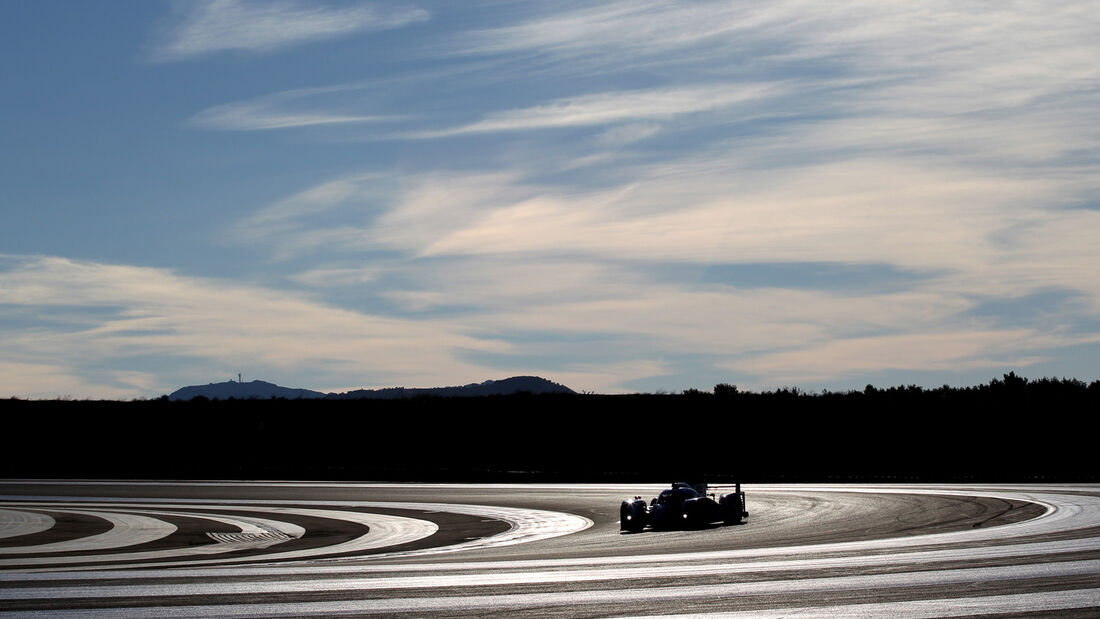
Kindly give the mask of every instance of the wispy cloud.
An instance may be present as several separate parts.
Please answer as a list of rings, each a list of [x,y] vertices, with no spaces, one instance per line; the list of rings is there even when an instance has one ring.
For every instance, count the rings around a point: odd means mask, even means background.
[[[638,122],[611,127],[599,134],[595,139],[599,144],[606,146],[623,146],[644,140],[657,134],[660,130],[660,124],[652,122]]]
[[[553,6],[517,22],[460,34],[453,46],[455,52],[490,54],[531,54],[533,66],[545,59],[547,70],[588,74],[642,67],[675,67],[693,78],[702,73],[725,74],[771,72],[809,60],[818,72],[918,80],[930,86],[943,74],[969,78],[956,84],[975,94],[988,93],[987,88],[1027,90],[1064,87],[1066,76],[1094,74],[1096,49],[1091,34],[1100,18],[1086,6],[1072,0],[1030,4],[1003,4],[995,6],[962,6],[949,0],[938,0],[918,4],[873,2],[868,0],[828,4],[791,0],[763,5],[745,2],[680,2],[619,0],[581,6]],[[972,104],[986,97],[966,99]]]
[[[410,134],[415,138],[435,138],[484,133],[584,126],[605,125],[623,121],[667,119],[682,115],[719,109],[776,95],[784,90],[781,84],[716,84],[708,85],[598,93],[560,99],[532,107],[491,113],[479,121],[458,127]]]
[[[856,376],[892,371],[936,371],[962,373],[972,369],[1005,367],[1022,368],[1047,360],[1044,355],[1053,349],[1099,341],[1100,337],[1094,336],[1085,339],[1045,333],[1032,329],[1000,330],[994,328],[961,331],[939,331],[838,339],[795,350],[764,354],[728,364],[729,370],[767,375],[776,384],[800,384],[825,382],[838,374]]]
[[[745,33],[754,41],[753,33],[782,25],[797,29],[808,12],[797,3],[774,3],[764,7],[740,3],[680,3],[659,1],[611,2],[562,10],[550,9],[521,22],[468,33],[461,37],[457,47],[465,53],[498,54],[533,50],[541,54],[565,56],[575,62],[582,56],[600,56],[609,64],[629,67],[636,62],[647,62],[654,57],[675,58],[677,51],[696,48],[709,43],[726,44]],[[624,58],[635,58],[633,62],[622,63]]]
[[[493,209],[512,204],[532,194],[536,190],[517,181],[514,174],[485,172],[476,174],[440,173],[380,176],[375,174],[345,177],[321,184],[262,208],[242,219],[235,228],[233,236],[236,240],[278,248],[277,256],[282,259],[321,249],[331,253],[383,250],[416,251],[484,216]],[[316,223],[319,213],[339,209],[344,214],[336,223]]]
[[[456,357],[457,350],[498,350],[499,344],[467,336],[454,324],[387,317],[336,308],[304,295],[221,280],[184,277],[167,270],[71,260],[53,257],[8,257],[10,268],[0,271],[0,303],[9,308],[34,306],[43,312],[58,308],[85,308],[85,317],[65,330],[41,325],[10,327],[0,319],[6,363],[19,367],[0,376],[0,393],[46,397],[129,397],[154,395],[194,381],[216,379],[241,371],[327,388],[343,389],[363,385],[409,384],[438,385],[464,377],[468,382],[486,376],[486,370]],[[134,374],[156,359],[171,359],[174,370],[162,374],[156,383],[135,384]],[[116,373],[100,377],[99,388],[90,391],[79,381],[57,381],[51,385],[46,377],[97,375],[108,359]]]
[[[166,27],[152,55],[153,61],[177,61],[216,52],[232,50],[255,52],[269,52],[292,45],[323,39],[347,36],[353,33],[395,28],[427,19],[429,15],[422,9],[380,4],[348,6],[323,5],[313,2],[286,1],[256,2],[245,0],[198,0],[177,5],[180,11],[176,22]]]
[[[246,101],[226,104],[205,109],[191,118],[189,122],[192,126],[209,129],[226,130],[265,130],[356,123],[375,123],[392,120],[392,117],[377,115],[354,115],[329,112],[308,111],[296,112],[291,110],[279,109],[271,103],[258,101]]]
[[[288,276],[294,281],[309,287],[329,288],[359,286],[376,280],[383,271],[380,267],[373,266],[359,267],[325,267],[312,269]]]
[[[421,250],[427,255],[564,252],[623,259],[650,259],[699,262],[794,261],[868,262],[926,269],[972,268],[1003,252],[989,234],[1017,223],[1018,218],[1040,218],[1040,213],[1018,196],[1057,190],[1057,184],[1041,180],[980,176],[893,160],[852,160],[839,164],[824,164],[769,172],[714,162],[696,166],[652,166],[623,193],[594,191],[587,195],[547,193],[497,209],[484,208],[481,217],[463,223]],[[1083,212],[1075,216],[1083,221],[1091,215]]]

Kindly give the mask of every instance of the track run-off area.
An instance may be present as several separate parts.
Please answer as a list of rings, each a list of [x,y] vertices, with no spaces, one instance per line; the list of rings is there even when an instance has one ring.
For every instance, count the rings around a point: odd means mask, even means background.
[[[620,533],[617,512],[622,498],[655,496],[667,484],[407,484],[303,482],[161,482],[0,480],[0,616],[39,617],[264,617],[321,615],[456,616],[630,616],[819,617],[1100,616],[1100,485],[743,485],[750,517],[742,524],[683,531]]]

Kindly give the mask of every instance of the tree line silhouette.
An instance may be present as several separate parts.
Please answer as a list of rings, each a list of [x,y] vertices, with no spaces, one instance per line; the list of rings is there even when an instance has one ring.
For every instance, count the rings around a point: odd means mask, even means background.
[[[721,383],[711,391],[689,390],[676,394],[529,394],[476,397],[418,397],[389,400],[213,400],[201,397],[189,401],[147,400],[127,401],[1,400],[0,411],[5,434],[0,477],[179,479],[324,479],[418,481],[663,481],[688,478],[720,482],[959,482],[1100,481],[1091,422],[1100,409],[1100,381],[1046,378],[1031,380],[1010,373],[981,386],[925,388],[915,385],[813,394],[792,387],[754,393]]]

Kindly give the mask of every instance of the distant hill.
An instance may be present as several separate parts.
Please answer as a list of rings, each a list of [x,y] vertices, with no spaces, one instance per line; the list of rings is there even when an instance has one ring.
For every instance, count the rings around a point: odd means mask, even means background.
[[[258,380],[247,382],[228,381],[220,383],[213,383],[206,385],[184,387],[168,395],[170,400],[190,400],[196,397],[201,396],[211,399],[225,400],[230,398],[241,399],[266,399],[275,398],[298,399],[320,398],[327,397],[325,393],[299,388],[289,388]]]
[[[576,393],[565,386],[537,376],[518,376],[499,380],[491,380],[459,386],[427,388],[387,388],[371,390],[362,389],[341,393],[324,393],[305,389],[284,387],[258,380],[247,382],[230,381],[205,385],[184,387],[168,395],[170,400],[190,400],[199,396],[211,399],[269,399],[274,398],[297,399],[396,399],[423,396],[446,397],[465,397],[499,395],[506,395],[523,392],[535,394],[550,393]]]
[[[473,383],[461,386],[426,388],[387,388],[372,390],[356,390],[338,394],[328,394],[329,399],[387,399],[408,398],[422,396],[447,397],[465,397],[499,395],[506,395],[523,392],[535,394],[550,393],[566,393],[571,394],[576,392],[565,386],[537,376],[518,376],[499,380],[490,380],[480,383]]]

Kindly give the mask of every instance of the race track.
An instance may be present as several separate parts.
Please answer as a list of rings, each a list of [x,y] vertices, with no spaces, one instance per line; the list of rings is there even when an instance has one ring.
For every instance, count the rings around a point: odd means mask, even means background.
[[[744,485],[750,516],[744,524],[691,531],[619,533],[618,502],[631,495],[653,496],[664,485],[455,485],[292,482],[62,482],[0,481],[0,616],[65,616],[252,617],[333,615],[488,616],[598,616],[709,615],[740,617],[793,617],[1100,616],[1100,485],[958,486]]]

